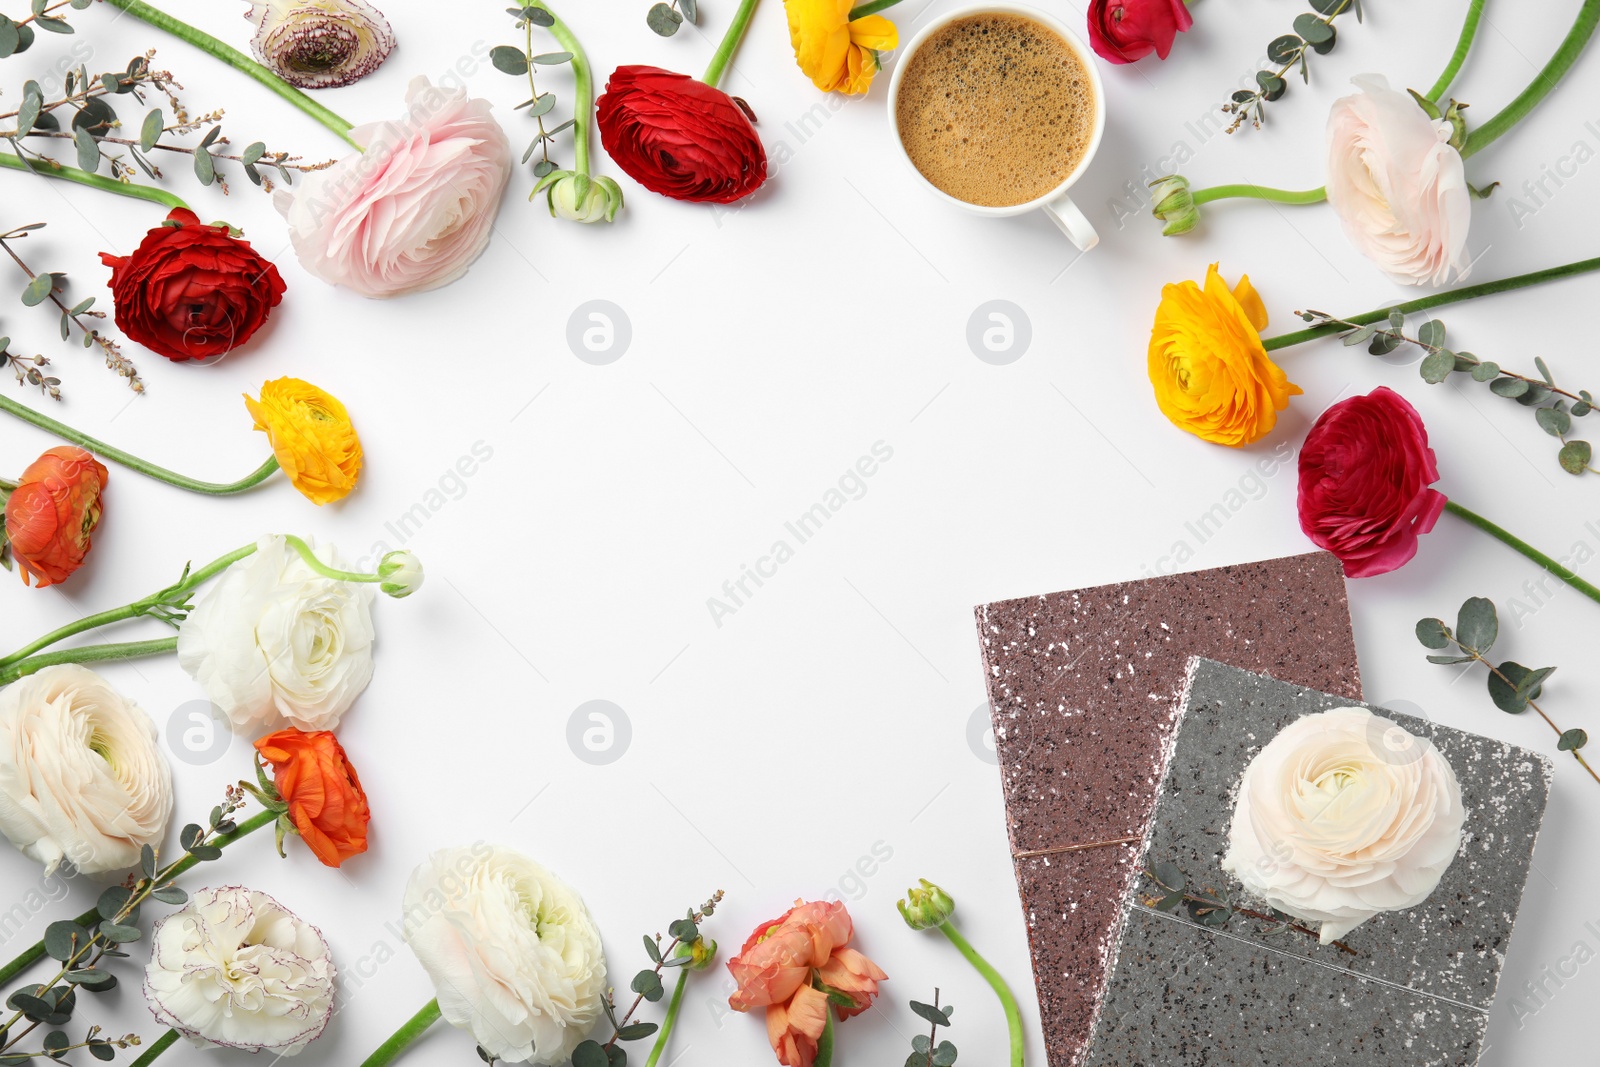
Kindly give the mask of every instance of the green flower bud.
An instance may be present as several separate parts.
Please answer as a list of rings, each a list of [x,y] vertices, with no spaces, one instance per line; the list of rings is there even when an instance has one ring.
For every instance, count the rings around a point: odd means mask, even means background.
[[[924,879],[919,879],[920,886],[907,889],[908,900],[898,901],[898,909],[906,922],[913,930],[926,930],[940,926],[951,918],[955,909],[955,902],[942,888]]]
[[[415,554],[407,550],[388,552],[382,559],[377,572],[381,580],[380,589],[386,595],[397,598],[409,596],[422,586],[424,579],[423,566]]]
[[[594,178],[567,171],[554,171],[539,182],[533,193],[545,191],[551,216],[587,224],[603,221],[612,222],[623,205],[623,194],[616,182],[609,178]]]
[[[675,957],[688,957],[693,961],[685,966],[694,971],[703,971],[711,967],[715,960],[717,949],[716,941],[698,937],[692,943],[680,943],[674,953]]]
[[[1161,233],[1166,236],[1175,236],[1187,233],[1194,229],[1200,219],[1200,213],[1191,193],[1188,179],[1175,174],[1162,177],[1151,183],[1154,217],[1166,223]]]

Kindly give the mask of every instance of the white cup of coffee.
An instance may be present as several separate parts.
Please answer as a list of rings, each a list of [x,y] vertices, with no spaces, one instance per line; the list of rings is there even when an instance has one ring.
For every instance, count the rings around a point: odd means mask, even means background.
[[[1104,130],[1104,89],[1088,48],[1055,17],[1032,7],[1003,3],[979,3],[945,13],[918,32],[904,48],[891,77],[888,95],[889,118],[901,156],[935,194],[966,210],[990,217],[1008,217],[1042,209],[1079,249],[1088,250],[1099,241],[1094,227],[1067,194],[1096,155]]]

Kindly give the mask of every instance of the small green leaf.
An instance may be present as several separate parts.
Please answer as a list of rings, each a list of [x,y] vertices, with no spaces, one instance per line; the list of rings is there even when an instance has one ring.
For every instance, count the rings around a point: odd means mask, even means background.
[[[99,933],[102,938],[108,941],[119,944],[130,943],[140,940],[143,933],[135,927],[107,922],[102,922],[99,927]]]
[[[529,67],[527,56],[520,48],[509,46],[497,46],[491,49],[490,56],[491,62],[494,67],[504,73],[515,76],[527,74]]]
[[[1342,336],[1342,343],[1347,346],[1353,346],[1365,343],[1370,340],[1377,328],[1371,324],[1357,328]]]
[[[1498,619],[1495,605],[1490,599],[1473,596],[1463,603],[1459,611],[1455,635],[1458,642],[1466,648],[1485,654],[1492,648],[1498,637]]]
[[[102,1041],[89,1042],[89,1051],[95,1059],[109,1062],[115,1058],[115,1050],[109,1043]]]
[[[692,24],[698,22],[698,7],[697,0],[679,0],[679,8],[684,19]]]
[[[1429,649],[1443,649],[1450,646],[1450,631],[1441,619],[1433,618],[1426,618],[1418,621],[1415,628],[1416,635],[1420,643]]]
[[[1513,714],[1519,714],[1526,710],[1529,701],[1539,698],[1543,683],[1556,668],[1544,668],[1533,670],[1512,661],[1507,661],[1499,665],[1497,673],[1491,672],[1488,678],[1488,689],[1492,700],[1500,710]]]
[[[1153,876],[1159,884],[1170,892],[1180,892],[1186,887],[1186,878],[1181,869],[1174,864],[1169,862],[1157,863],[1152,870]]]
[[[932,1054],[931,1061],[933,1067],[951,1067],[957,1059],[957,1049],[949,1040],[941,1042]]]
[[[1256,79],[1260,87],[1262,98],[1270,102],[1275,101],[1283,96],[1286,91],[1287,85],[1284,79],[1269,71],[1263,70],[1257,72]]]
[[[1266,52],[1270,61],[1277,64],[1281,67],[1293,61],[1297,56],[1303,44],[1302,40],[1298,35],[1287,34],[1276,38],[1268,44]]]
[[[175,885],[167,885],[151,890],[151,897],[163,903],[176,906],[186,903],[188,896],[185,890]]]
[[[573,58],[573,53],[565,51],[558,52],[544,53],[532,56],[530,62],[535,65],[543,66],[565,64]]]
[[[643,938],[644,946],[647,954],[653,963],[660,963],[662,958],[660,950],[654,938],[646,934]]]
[[[40,274],[31,279],[22,294],[22,302],[27,306],[36,306],[44,302],[51,295],[54,285],[54,278],[48,274]]]
[[[1381,356],[1393,351],[1401,345],[1402,341],[1397,327],[1393,330],[1381,330],[1375,333],[1368,348],[1369,353]]]
[[[1446,333],[1444,325],[1440,320],[1430,319],[1421,324],[1418,330],[1418,338],[1421,343],[1430,347],[1443,347]]]
[[[0,16],[0,58],[7,58],[16,53],[19,49],[21,37],[17,24],[7,16]]]
[[[1398,306],[1390,310],[1388,317],[1389,322],[1392,327],[1397,330],[1402,329],[1405,323],[1405,313]]]
[[[1492,381],[1498,377],[1501,369],[1499,365],[1492,361],[1482,361],[1470,371],[1473,379],[1479,382],[1487,382]]]
[[[1309,43],[1313,45],[1326,42],[1333,37],[1333,28],[1325,21],[1312,13],[1303,13],[1294,19],[1293,28],[1298,34]]]
[[[535,100],[529,110],[530,116],[537,117],[542,116],[550,112],[556,105],[556,97],[551,93],[543,93]]]
[[[659,1000],[664,992],[659,976],[652,970],[642,970],[635,975],[630,985],[632,991],[642,996],[648,1001],[653,1003]]]
[[[624,1026],[617,1030],[616,1034],[619,1040],[626,1041],[640,1040],[654,1034],[658,1029],[658,1024],[651,1022],[636,1022]]]
[[[678,30],[683,20],[682,16],[667,3],[657,2],[647,12],[647,24],[651,30],[661,37],[672,37]]]
[[[51,923],[46,929],[43,940],[46,953],[53,959],[64,962],[70,959],[82,949],[90,940],[89,932],[73,920],[61,920]]]
[[[1575,475],[1584,473],[1589,466],[1593,457],[1593,450],[1589,442],[1581,440],[1573,440],[1565,443],[1558,455],[1558,460],[1562,468],[1569,473]]]
[[[197,178],[203,186],[210,186],[215,179],[215,165],[210,153],[201,147],[194,152],[194,170]]]
[[[608,1067],[609,1060],[604,1049],[598,1042],[591,1040],[585,1040],[574,1049],[571,1059],[572,1067]]]
[[[1552,389],[1540,382],[1530,382],[1526,391],[1520,395],[1516,399],[1519,404],[1530,407],[1536,406],[1542,403],[1553,395]]]
[[[1500,396],[1508,398],[1517,398],[1526,394],[1529,390],[1529,383],[1523,379],[1510,377],[1501,377],[1492,381],[1490,385],[1491,391]]]
[[[87,128],[79,127],[74,132],[73,138],[76,150],[78,167],[86,172],[95,173],[98,169],[101,157],[98,143]]]
[[[1542,357],[1535,356],[1534,361],[1535,365],[1541,376],[1548,385],[1554,386],[1555,382],[1547,364]]]
[[[690,918],[686,917],[675,921],[668,926],[668,933],[675,939],[681,942],[691,942],[699,936],[698,925]]]
[[[132,895],[130,890],[122,886],[112,886],[103,891],[97,901],[97,911],[102,918],[107,920],[114,919],[128,903]]]
[[[1447,349],[1441,348],[1428,354],[1420,364],[1419,371],[1422,378],[1430,384],[1440,384],[1447,380],[1455,370],[1456,358],[1454,353]]]
[[[948,1020],[941,1009],[925,1003],[913,1000],[908,1003],[914,1013],[924,1020],[936,1026],[948,1026]]]
[[[1571,417],[1565,410],[1554,408],[1538,408],[1535,413],[1536,419],[1540,427],[1550,436],[1561,437],[1570,431],[1572,422]]]
[[[246,147],[241,155],[241,164],[250,165],[260,160],[265,153],[267,147],[261,142],[254,142]]]
[[[1586,746],[1588,739],[1586,731],[1580,728],[1573,728],[1562,733],[1558,742],[1558,751],[1575,751]]]

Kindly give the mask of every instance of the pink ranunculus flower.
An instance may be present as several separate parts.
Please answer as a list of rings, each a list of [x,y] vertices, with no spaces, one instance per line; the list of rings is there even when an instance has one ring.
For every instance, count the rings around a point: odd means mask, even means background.
[[[1352,243],[1391,277],[1404,284],[1440,284],[1467,274],[1466,244],[1471,215],[1470,192],[1461,155],[1449,142],[1452,131],[1448,121],[1431,119],[1408,94],[1391,89],[1383,77],[1370,74],[1353,80],[1362,91],[1337,100],[1328,121],[1327,195]]]
[[[464,88],[443,89],[418,76],[407,90],[407,111],[401,119],[356,127],[350,135],[365,151],[343,159],[329,169],[309,174],[296,189],[279,188],[274,204],[288,221],[292,243],[303,266],[315,276],[373,298],[386,298],[441,287],[461,277],[486,247],[512,167],[511,146],[485,100],[468,98]]]

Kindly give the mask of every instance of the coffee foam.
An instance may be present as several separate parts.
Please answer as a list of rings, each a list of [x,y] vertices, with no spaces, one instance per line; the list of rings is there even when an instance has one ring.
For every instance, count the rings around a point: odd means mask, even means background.
[[[1030,18],[1003,14],[982,14],[956,20],[929,37],[910,58],[897,90],[896,123],[902,144],[917,169],[934,185],[955,198],[978,206],[1010,206],[1031,201],[1050,192],[1070,175],[1090,149],[1099,105],[1089,71],[1075,49],[1060,35]]]

